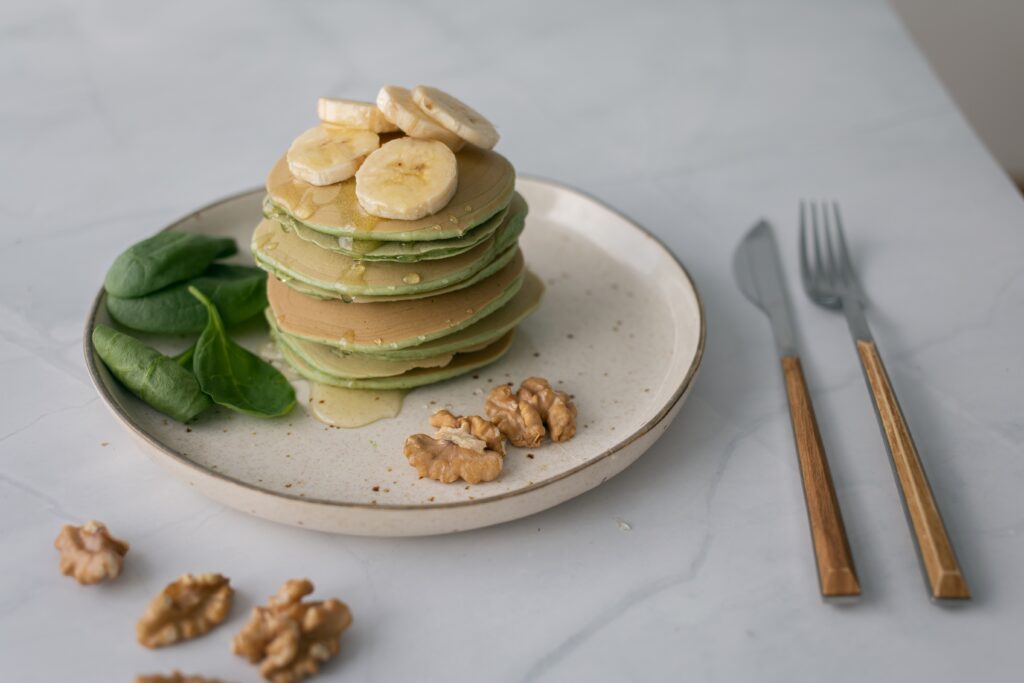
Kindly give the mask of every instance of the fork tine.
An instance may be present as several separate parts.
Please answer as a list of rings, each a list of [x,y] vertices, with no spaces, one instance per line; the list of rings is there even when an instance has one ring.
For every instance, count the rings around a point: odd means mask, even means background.
[[[842,308],[844,293],[848,289],[853,288],[859,291],[842,227],[838,203],[832,200],[800,200],[799,211],[799,243],[801,278],[810,298],[824,307],[835,309]]]
[[[806,235],[807,230],[806,219],[806,204],[802,199],[800,203],[799,220],[799,244],[801,277],[805,288],[810,289],[813,287],[813,283],[810,270],[809,258]]]
[[[842,283],[843,279],[841,271],[837,266],[837,262],[833,245],[832,231],[831,222],[829,218],[828,204],[823,201],[821,207],[822,211],[824,240],[828,266],[828,271],[830,283],[834,285]]]
[[[835,221],[840,263],[845,277],[851,283],[855,282],[855,276],[848,248],[846,242],[838,203],[833,200],[832,205]]]
[[[818,206],[816,202],[810,201],[810,211],[812,227],[812,233],[815,262],[815,280],[819,282],[822,280],[827,279],[824,270],[821,249],[819,232],[818,211]]]

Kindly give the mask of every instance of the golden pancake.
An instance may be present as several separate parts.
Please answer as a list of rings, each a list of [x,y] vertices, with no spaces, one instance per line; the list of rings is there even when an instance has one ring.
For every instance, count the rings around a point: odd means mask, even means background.
[[[508,204],[514,191],[515,173],[511,164],[499,154],[467,146],[456,155],[458,167],[458,187],[451,201],[439,212],[414,221],[379,218],[364,211],[356,199],[354,178],[328,186],[314,186],[292,175],[284,156],[277,162],[268,176],[266,186],[272,202],[309,228],[332,235],[379,241],[411,241],[446,239],[460,236],[488,219]]]
[[[450,353],[461,353],[479,349],[493,342],[520,323],[537,308],[543,296],[544,286],[540,278],[528,270],[524,275],[523,284],[512,298],[494,312],[472,324],[454,333],[417,345],[395,350],[374,349],[370,351],[359,351],[357,355],[364,355],[387,360],[415,360],[434,357]],[[334,354],[352,355],[354,353],[335,346],[328,346]]]
[[[525,215],[529,209],[520,194],[516,193],[509,204],[481,224],[473,228],[460,237],[438,240],[427,240],[407,242],[393,241],[357,240],[347,237],[337,237],[311,229],[275,207],[268,197],[264,197],[264,216],[280,221],[286,229],[294,231],[300,238],[310,241],[325,249],[336,251],[363,261],[396,261],[411,262],[447,258],[469,250],[495,233],[506,220],[510,211]]]
[[[363,351],[351,351],[334,346],[301,340],[303,344],[312,344],[330,350],[333,354],[343,357],[354,355],[385,360],[416,360],[433,358],[447,354],[475,351],[497,340],[522,322],[524,318],[536,309],[544,295],[544,284],[538,276],[528,270],[523,276],[522,286],[508,302],[499,309],[460,331],[414,346],[398,349],[375,349],[371,352]],[[271,328],[279,332],[272,311],[267,307],[266,314]],[[290,339],[298,340],[300,338],[282,334]]]
[[[344,352],[337,348],[299,338],[280,331],[277,327],[273,314],[268,309],[266,317],[276,340],[287,347],[311,367],[333,376],[350,379],[396,376],[417,368],[429,368],[444,367],[450,363],[455,354],[451,352],[414,360],[391,360],[381,356]],[[485,344],[465,351],[477,350],[487,345]]]
[[[518,251],[512,262],[490,277],[472,286],[449,293],[416,300],[378,303],[346,303],[342,301],[317,299],[301,293],[275,278],[268,278],[267,291],[269,304],[279,328],[288,334],[353,351],[371,352],[376,350],[399,349],[423,343],[455,332],[469,326],[499,308],[516,294],[523,282],[524,260]]]
[[[313,242],[300,238],[295,232],[286,230],[278,221],[263,219],[254,232],[250,247],[260,267],[277,276],[307,285],[313,294],[349,300],[354,297],[421,295],[467,280],[493,260],[512,232],[518,235],[522,227],[522,215],[505,215],[509,218],[495,233],[467,251],[444,259],[407,263],[392,261],[365,262],[337,252],[324,249]]]
[[[312,285],[285,274],[278,274],[272,267],[257,256],[256,262],[259,267],[283,279],[293,289],[318,299],[340,299],[349,303],[374,303],[420,299],[447,293],[471,286],[493,275],[512,261],[518,251],[518,246],[514,244],[499,253],[489,261],[484,259],[485,265],[465,279],[446,286],[428,291],[417,291],[401,294],[373,295],[346,295]]]
[[[288,345],[279,339],[278,344],[284,358],[298,373],[307,379],[317,383],[356,389],[386,390],[391,389],[408,389],[449,379],[489,364],[501,358],[509,349],[515,332],[511,330],[497,341],[478,351],[457,354],[448,366],[437,368],[422,368],[411,370],[403,374],[391,377],[356,379],[339,378],[325,373],[313,367],[292,351]]]

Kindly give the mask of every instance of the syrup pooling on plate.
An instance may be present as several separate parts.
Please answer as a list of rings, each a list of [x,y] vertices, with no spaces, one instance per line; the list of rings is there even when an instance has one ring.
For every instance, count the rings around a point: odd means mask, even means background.
[[[324,424],[341,428],[356,428],[368,425],[379,420],[396,417],[400,413],[406,391],[400,390],[386,390],[380,391],[344,388],[313,382],[311,386],[309,413]]]

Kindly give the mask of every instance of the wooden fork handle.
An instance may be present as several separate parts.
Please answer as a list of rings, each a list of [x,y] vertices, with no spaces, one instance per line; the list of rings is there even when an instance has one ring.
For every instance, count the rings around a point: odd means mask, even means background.
[[[877,348],[873,341],[858,339],[856,345],[889,449],[892,462],[932,595],[936,599],[970,599],[970,593],[944,525],[915,445]]]
[[[860,587],[822,441],[799,357],[795,356],[782,356],[782,363],[794,435],[817,565],[821,594],[826,597],[855,596],[860,595]]]

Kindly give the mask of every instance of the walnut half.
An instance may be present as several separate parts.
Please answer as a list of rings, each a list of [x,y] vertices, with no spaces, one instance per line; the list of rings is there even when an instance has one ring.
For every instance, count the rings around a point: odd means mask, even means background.
[[[444,483],[451,483],[461,478],[471,484],[497,479],[502,469],[504,450],[504,438],[495,425],[479,416],[458,417],[443,409],[431,417],[431,425],[438,429],[434,438],[424,434],[411,435],[405,442],[404,453],[410,463],[422,477],[428,477]]]
[[[271,597],[267,607],[255,607],[248,622],[233,639],[233,651],[254,663],[260,663],[260,674],[273,683],[295,683],[318,672],[321,664],[339,653],[341,633],[352,623],[351,613],[345,604],[333,598],[325,601],[302,602],[303,597],[313,592],[313,584],[307,579],[293,579],[286,582],[275,596]]]
[[[186,574],[164,588],[150,603],[137,624],[136,630],[138,642],[148,648],[157,648],[201,636],[223,621],[230,610],[233,594],[228,578],[216,573]]]
[[[538,447],[547,432],[555,443],[567,441],[575,435],[577,410],[568,394],[553,389],[545,378],[532,377],[523,381],[515,395],[508,385],[500,385],[491,390],[485,402],[485,412],[514,446],[521,447]]]
[[[129,549],[129,544],[111,536],[103,522],[89,521],[82,526],[64,525],[53,545],[60,551],[60,570],[62,574],[71,576],[82,585],[94,584],[104,580],[116,578],[121,572],[123,565],[123,559]]]

